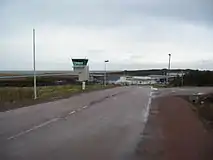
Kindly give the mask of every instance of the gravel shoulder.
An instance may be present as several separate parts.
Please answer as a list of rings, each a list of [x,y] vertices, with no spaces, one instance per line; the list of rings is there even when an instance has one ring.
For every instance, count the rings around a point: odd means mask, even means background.
[[[142,138],[138,146],[136,159],[155,160],[190,160],[212,160],[213,158],[212,152],[213,148],[213,134],[205,128],[203,124],[196,113],[191,109],[191,104],[182,98],[170,96],[166,97],[157,98],[153,100],[148,121],[145,128]]]

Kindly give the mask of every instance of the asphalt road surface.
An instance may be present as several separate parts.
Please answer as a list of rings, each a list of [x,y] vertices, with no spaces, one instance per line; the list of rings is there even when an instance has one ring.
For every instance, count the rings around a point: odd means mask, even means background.
[[[156,92],[150,87],[119,87],[102,91],[98,91],[84,94],[67,99],[41,104],[0,113],[0,145],[1,143],[0,156],[0,160],[86,160],[97,160],[95,159],[107,160],[132,159],[136,153],[135,150],[144,128],[145,123],[147,119],[149,106],[150,106],[152,92]]]

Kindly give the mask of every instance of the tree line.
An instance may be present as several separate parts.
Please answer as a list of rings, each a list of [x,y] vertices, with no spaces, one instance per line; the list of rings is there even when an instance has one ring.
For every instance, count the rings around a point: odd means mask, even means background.
[[[206,71],[194,70],[190,70],[186,72],[185,72],[183,76],[182,78],[182,76],[178,76],[173,79],[170,83],[171,86],[213,86],[213,71]]]

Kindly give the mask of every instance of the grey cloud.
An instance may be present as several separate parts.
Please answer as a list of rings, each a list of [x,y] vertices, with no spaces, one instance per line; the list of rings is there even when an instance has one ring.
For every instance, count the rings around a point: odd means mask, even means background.
[[[185,51],[189,45],[189,53],[194,50],[196,44],[201,53],[205,50],[210,54],[212,53],[212,49],[208,42],[212,41],[212,34],[211,29],[204,33],[204,32],[192,36],[196,32],[190,32],[188,28],[183,28],[183,30],[175,26],[179,23],[198,25],[204,25],[213,28],[213,0],[207,0],[135,0],[63,0],[21,0],[0,0],[0,17],[1,21],[0,30],[0,46],[5,39],[8,39],[8,46],[10,46],[10,36],[20,37],[27,32],[27,34],[30,42],[31,40],[31,31],[32,27],[38,27],[43,25],[49,27],[57,26],[59,28],[65,26],[72,29],[72,27],[92,27],[93,31],[102,27],[114,32],[112,34],[119,33],[118,37],[122,37],[126,40],[124,44],[130,44],[129,48],[121,45],[120,48],[125,48],[122,52],[133,52],[125,59],[130,61],[141,58],[140,53],[148,55],[152,48],[162,48],[156,46],[158,41],[162,47],[162,41],[174,43],[181,48],[180,51]],[[0,56],[4,56],[4,58],[0,57],[1,68],[26,69],[31,68],[31,56],[29,61],[21,60],[21,58],[28,54],[32,54],[30,46],[27,51],[25,45],[17,55],[13,57],[13,53],[3,53],[2,48],[0,48]],[[147,64],[128,63],[122,62],[116,63],[112,62],[109,67],[111,69],[120,69],[124,68],[135,69],[140,69],[153,67],[155,68],[167,66],[167,63],[164,64],[151,62]],[[103,48],[103,50],[89,48],[87,53],[89,57],[107,57],[107,48]],[[39,66],[44,69],[56,69],[57,63],[51,62],[42,62]],[[200,67],[204,66],[208,68],[212,68],[211,61],[205,66],[204,64],[200,65],[192,63],[184,64],[185,67]],[[103,67],[103,64],[99,64],[91,61],[91,65],[92,69],[98,69]],[[60,68],[69,68],[69,64],[65,64],[58,65]],[[139,42],[143,42],[131,46],[131,43]],[[176,63],[174,66],[181,67],[181,64]],[[151,46],[147,48],[148,42],[150,42]],[[165,48],[171,45],[166,43]],[[16,62],[18,58],[22,62]],[[183,39],[184,33],[187,36]],[[160,49],[157,53],[162,52]],[[200,37],[197,41],[196,37]],[[196,42],[192,42],[194,38]],[[166,49],[162,49],[164,53]],[[156,45],[153,47],[152,44]],[[9,59],[11,63],[9,64]]]
[[[130,63],[126,64],[125,62],[121,62],[117,63],[113,62],[109,62],[107,65],[107,70],[131,70],[138,69],[140,70],[153,68],[151,69],[158,69],[167,68],[168,64],[167,62],[157,63],[153,61],[149,61],[151,62],[141,63]],[[189,68],[194,69],[209,70],[213,70],[212,65],[213,67],[213,60],[209,60],[207,61],[185,62],[172,62],[171,65],[171,69],[184,69]],[[37,62],[37,70],[71,70],[72,68],[72,64],[68,62],[55,62],[44,61],[40,62]],[[32,62],[27,61],[29,62],[20,63],[17,61],[13,60],[12,63],[7,63],[4,61],[1,62],[1,66],[0,71],[3,70],[33,70],[32,63]],[[103,62],[95,62],[91,60],[92,61],[89,61],[90,70],[104,70],[104,66]]]
[[[143,17],[149,16],[154,17],[163,17],[172,19],[188,21],[193,23],[195,22],[207,24],[207,25],[212,24],[213,20],[213,2],[210,0],[181,0],[177,1],[165,0],[154,0],[150,1],[140,0],[126,0],[122,1],[114,0],[116,1],[108,0],[96,0],[84,1],[80,0],[72,1],[65,0],[57,1],[52,0],[42,1],[44,0],[31,1],[25,0],[27,1],[12,1],[4,2],[1,6],[1,17],[6,24],[17,25],[21,23],[30,24],[53,23],[69,25],[84,25],[93,26],[97,25],[102,26],[109,25],[118,25],[127,24],[131,25],[131,22],[138,23],[143,23]]]
[[[107,69],[110,70],[126,70],[124,69],[131,70],[138,69],[140,70],[153,68],[151,69],[159,69],[166,68],[168,67],[168,63],[156,63],[149,61],[151,62],[141,63],[132,63],[128,64],[120,63],[108,63],[107,65]],[[213,70],[212,65],[213,67],[213,60],[208,60],[208,62],[207,63],[203,61],[189,62],[172,62],[171,65],[171,69],[184,69],[189,68],[194,69],[209,70]],[[90,63],[93,65],[90,65],[91,69],[94,70],[103,70],[103,64],[101,63]]]

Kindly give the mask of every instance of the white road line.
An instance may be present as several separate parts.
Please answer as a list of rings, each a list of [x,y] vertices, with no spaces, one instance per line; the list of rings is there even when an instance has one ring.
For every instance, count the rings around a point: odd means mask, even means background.
[[[76,111],[70,111],[72,112],[68,113],[70,115],[74,114]]]
[[[197,95],[201,95],[205,94],[200,92],[198,93],[197,94]]]
[[[89,106],[83,106],[82,108],[84,109],[88,107]]]
[[[7,110],[9,111],[5,111],[2,113],[7,113],[14,112],[14,110]]]
[[[158,90],[158,88],[152,88],[152,90]]]
[[[149,95],[148,103],[147,104],[145,107],[145,111],[142,112],[143,116],[143,123],[144,123],[142,131],[142,136],[144,136],[144,131],[146,124],[147,126],[148,117],[150,113],[151,102],[153,97],[152,96],[153,92],[152,94],[152,90]]]
[[[116,100],[117,98],[118,97],[113,97],[113,100]]]
[[[47,125],[51,123],[55,122],[59,120],[59,118],[55,118],[53,119],[52,119],[43,123],[42,123],[27,130],[21,132],[15,135],[8,138],[6,139],[9,140],[16,139],[17,138],[28,133],[38,129]]]
[[[148,93],[149,97],[152,97],[153,92],[151,90],[149,94]]]
[[[144,115],[144,123],[146,123],[148,119],[150,109],[152,98],[152,92],[150,92],[150,96],[148,100],[148,101]]]

